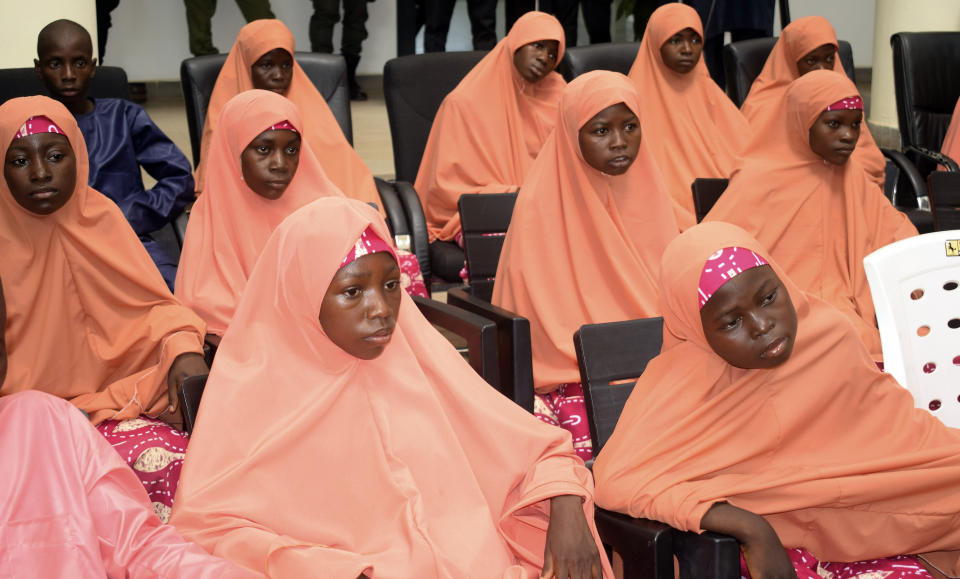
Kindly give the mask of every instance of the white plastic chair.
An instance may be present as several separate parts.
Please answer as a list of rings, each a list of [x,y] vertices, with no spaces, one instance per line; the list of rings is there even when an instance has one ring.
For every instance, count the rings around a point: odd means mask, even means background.
[[[960,230],[931,233],[903,240],[879,249],[864,258],[864,264],[876,311],[884,359],[884,369],[913,394],[916,407],[928,409],[950,427],[960,427]]]

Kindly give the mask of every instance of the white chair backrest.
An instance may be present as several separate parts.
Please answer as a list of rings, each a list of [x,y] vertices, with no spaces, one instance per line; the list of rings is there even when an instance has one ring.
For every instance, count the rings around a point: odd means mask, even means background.
[[[864,264],[876,311],[884,358],[884,369],[913,394],[917,408],[927,408],[949,426],[960,427],[960,230],[929,233],[900,241],[877,250],[864,258]]]

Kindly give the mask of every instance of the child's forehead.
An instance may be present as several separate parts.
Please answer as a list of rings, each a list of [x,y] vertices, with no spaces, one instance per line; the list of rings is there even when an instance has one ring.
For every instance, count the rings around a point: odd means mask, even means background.
[[[78,52],[92,58],[92,41],[87,33],[81,29],[64,26],[50,30],[43,36],[38,44],[38,56],[42,58],[51,53],[66,52]]]

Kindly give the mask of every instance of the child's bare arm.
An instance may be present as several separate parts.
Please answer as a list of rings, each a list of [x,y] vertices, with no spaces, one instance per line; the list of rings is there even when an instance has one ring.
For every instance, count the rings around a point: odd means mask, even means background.
[[[752,577],[756,579],[796,579],[797,575],[789,558],[775,531],[763,517],[726,503],[715,503],[707,512],[701,520],[700,528],[733,536],[739,542]]]

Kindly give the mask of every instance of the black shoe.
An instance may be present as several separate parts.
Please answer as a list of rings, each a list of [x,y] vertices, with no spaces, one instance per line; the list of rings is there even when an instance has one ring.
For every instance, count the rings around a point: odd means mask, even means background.
[[[359,84],[355,84],[349,88],[349,97],[351,101],[364,101],[368,100],[368,96],[362,89]]]

